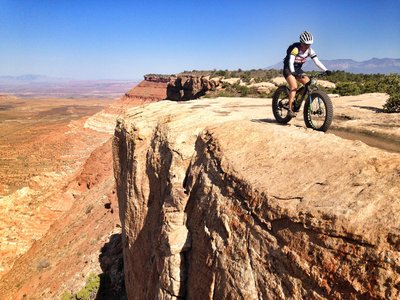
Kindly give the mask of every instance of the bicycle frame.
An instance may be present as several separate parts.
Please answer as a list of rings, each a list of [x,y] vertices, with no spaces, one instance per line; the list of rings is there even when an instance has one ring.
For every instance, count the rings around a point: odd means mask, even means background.
[[[310,86],[316,84],[315,79],[325,73],[321,73],[313,76],[309,76],[309,80],[310,79],[306,84],[299,88],[293,103],[294,105],[294,111],[298,112],[299,111],[302,104],[306,99],[306,95],[308,95],[309,100],[311,101],[311,95],[312,89],[311,91]],[[318,87],[315,88],[318,89]],[[320,99],[319,102],[320,104]]]

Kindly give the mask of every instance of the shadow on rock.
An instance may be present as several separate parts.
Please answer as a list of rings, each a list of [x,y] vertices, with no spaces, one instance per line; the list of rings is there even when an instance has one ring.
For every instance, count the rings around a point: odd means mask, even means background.
[[[251,119],[251,122],[262,123],[273,123],[280,124],[274,119],[267,118],[265,119]]]
[[[123,264],[122,241],[121,234],[113,234],[110,238],[109,242],[104,245],[101,250],[101,254],[99,256],[99,260],[101,268],[103,272],[100,276],[100,286],[96,298],[98,300],[123,299],[121,300],[127,299],[125,290],[124,273]]]
[[[357,105],[352,106],[357,108],[370,110],[376,113],[384,113],[385,111],[383,109],[371,106],[365,106]]]
[[[275,119],[266,118],[264,119],[251,119],[251,122],[260,123],[270,123],[282,126],[291,126],[291,124],[287,123],[280,123],[275,120]],[[296,127],[300,127],[302,126],[298,126]]]

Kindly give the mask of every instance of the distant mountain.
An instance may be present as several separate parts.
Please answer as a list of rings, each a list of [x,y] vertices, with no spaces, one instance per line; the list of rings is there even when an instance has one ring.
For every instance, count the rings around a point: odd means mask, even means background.
[[[386,58],[378,59],[380,58],[373,58],[368,60],[359,62],[349,59],[322,60],[321,60],[324,65],[330,70],[338,70],[345,71],[351,73],[376,74],[376,73],[385,74],[396,73],[400,74],[400,59]],[[304,66],[305,71],[315,70],[319,70],[312,61],[313,60],[309,59]],[[268,69],[282,69],[283,65],[283,62],[281,62],[267,68]]]
[[[55,78],[41,75],[27,74],[29,75],[11,76],[0,76],[0,94],[5,94],[14,95],[20,97],[51,97],[66,98],[70,97],[75,98],[94,97],[98,98],[105,97],[119,97],[129,90],[138,83],[136,80],[115,80],[111,79],[93,80],[76,80],[65,78]]]
[[[13,84],[17,85],[20,84],[41,83],[50,83],[61,82],[69,80],[70,79],[62,78],[57,78],[34,74],[23,74],[25,75],[13,76],[0,76],[0,83],[3,84]]]

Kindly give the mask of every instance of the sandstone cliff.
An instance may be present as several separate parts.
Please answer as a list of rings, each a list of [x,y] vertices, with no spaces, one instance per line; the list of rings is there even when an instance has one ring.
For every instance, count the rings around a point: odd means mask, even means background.
[[[167,83],[165,78],[151,77],[145,77],[145,79],[127,92],[117,101],[86,121],[85,128],[93,129],[100,132],[113,133],[115,126],[115,121],[118,115],[122,114],[126,108],[133,106],[137,106],[159,101],[166,98],[166,91]]]
[[[200,101],[174,102],[164,101],[126,110],[125,116],[118,121],[113,142],[114,168],[121,219],[125,272],[125,282],[129,299],[278,299],[359,299],[363,298],[396,299],[400,297],[400,184],[400,155],[369,147],[362,143],[344,140],[331,134],[325,134],[305,129],[301,126],[279,126],[272,119],[267,99],[204,99]]]

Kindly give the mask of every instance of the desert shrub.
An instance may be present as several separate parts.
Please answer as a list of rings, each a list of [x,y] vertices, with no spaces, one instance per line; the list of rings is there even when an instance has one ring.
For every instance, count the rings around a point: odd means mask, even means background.
[[[334,71],[331,75],[327,77],[327,80],[336,83],[337,87],[335,93],[343,95],[356,95],[362,93],[375,93],[373,92],[387,93],[390,95],[396,92],[392,90],[398,88],[398,84],[400,76],[397,74],[383,75],[385,74],[357,74],[349,73],[342,71]]]
[[[267,82],[271,79],[269,79],[265,76],[261,76],[263,77],[259,77],[255,78],[255,82],[257,83],[266,82]]]
[[[223,82],[221,86],[224,90],[225,89],[232,87],[230,86],[232,85],[227,82]]]
[[[240,77],[240,74],[236,71],[231,71],[227,73],[226,77],[232,78],[236,78]]]
[[[362,93],[369,93],[380,92],[380,91],[377,87],[377,83],[375,81],[369,80],[362,85]]]
[[[387,101],[383,107],[385,112],[393,113],[400,112],[400,76],[398,75],[392,74],[387,77],[386,85],[387,84],[386,92],[390,95]]]
[[[38,261],[37,266],[36,266],[38,271],[42,271],[42,270],[47,268],[50,267],[50,262],[46,259],[45,258]]]
[[[393,93],[395,94],[391,94],[387,101],[384,105],[383,108],[385,112],[394,113],[399,113],[400,111],[400,93]]]
[[[282,71],[280,70],[272,70],[256,69],[248,70],[246,71],[239,68],[240,69],[232,71],[226,70],[218,70],[208,71],[208,75],[212,77],[223,76],[226,78],[240,78],[245,82],[249,82],[251,78],[254,78],[256,82],[268,81],[273,78],[277,76],[282,76]]]
[[[248,96],[249,92],[249,88],[247,86],[243,86],[238,84],[234,85],[233,87],[236,91],[241,97],[244,97]]]
[[[88,277],[86,283],[86,285],[76,294],[75,298],[79,300],[88,300],[95,299],[97,293],[100,286],[100,277],[94,273],[90,273]]]
[[[61,300],[73,300],[75,299],[70,292],[64,292],[61,296]]]
[[[389,95],[393,94],[400,93],[400,75],[392,74],[391,74],[387,76],[385,82],[386,88],[385,92],[389,94]]]
[[[249,83],[252,77],[251,78],[251,73],[248,71],[244,72],[243,71],[240,75],[241,80],[246,83]]]
[[[355,95],[359,95],[361,92],[360,88],[356,83],[352,82],[338,82],[336,86],[335,93],[337,93],[341,95],[342,96]]]
[[[217,71],[216,71],[212,74],[213,78],[214,76],[219,77],[217,76],[222,76],[226,77],[228,72],[229,71],[219,70]]]
[[[233,97],[237,96],[237,94],[235,90],[229,86],[223,90],[220,91],[214,96],[219,97]]]
[[[78,293],[74,294],[72,294],[68,291],[63,293],[61,297],[61,300],[91,300],[96,299],[97,294],[100,287],[100,277],[94,273],[90,273],[86,280],[86,284],[85,285]]]

